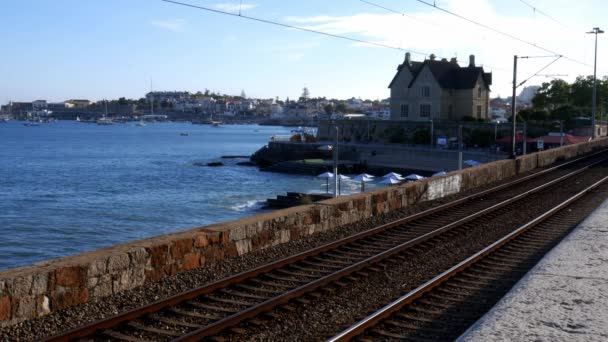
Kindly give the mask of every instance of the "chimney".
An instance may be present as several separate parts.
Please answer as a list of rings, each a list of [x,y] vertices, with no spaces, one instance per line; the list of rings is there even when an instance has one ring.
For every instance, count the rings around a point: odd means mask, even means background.
[[[406,52],[405,57],[405,64],[409,64],[408,65],[410,64],[410,60],[411,56],[410,52]]]
[[[454,57],[450,59],[450,62],[453,63],[457,63],[457,59],[458,58]]]
[[[470,55],[469,58],[469,67],[475,67],[475,57],[474,55]]]

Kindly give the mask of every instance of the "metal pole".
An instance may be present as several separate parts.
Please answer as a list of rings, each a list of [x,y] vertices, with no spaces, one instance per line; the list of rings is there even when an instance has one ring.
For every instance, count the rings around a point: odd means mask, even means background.
[[[497,143],[497,132],[498,120],[495,124],[494,140],[496,146]]]
[[[560,120],[560,147],[564,146],[563,145],[564,140],[563,125],[563,121]]]
[[[523,126],[523,155],[526,155],[527,147],[527,123],[528,122],[524,121]]]
[[[594,74],[592,102],[592,139],[595,140],[596,138],[596,108],[597,86],[597,80],[596,76],[597,66],[597,40],[598,30],[600,29],[594,29],[595,33],[595,47],[594,70]]]
[[[517,74],[517,62],[518,56],[514,55],[513,77],[512,94],[511,108],[513,125],[512,140],[512,158],[516,158],[517,154],[516,153],[516,90],[517,84],[516,86]]]
[[[338,148],[339,130],[337,126],[333,128],[335,128],[335,140],[333,148],[333,171],[334,175],[333,198],[338,197]]]
[[[434,146],[434,123],[432,119],[430,121],[431,127],[431,131],[430,138],[431,148],[435,147]]]
[[[463,143],[462,130],[463,126],[461,125],[459,125],[458,130],[458,150],[459,148],[458,164],[459,170],[462,170],[463,166]]]

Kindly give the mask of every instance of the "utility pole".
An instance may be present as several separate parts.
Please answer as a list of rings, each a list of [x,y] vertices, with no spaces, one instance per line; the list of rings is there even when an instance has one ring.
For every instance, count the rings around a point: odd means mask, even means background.
[[[525,120],[523,123],[523,153],[521,154],[526,155],[527,147],[527,123]]]
[[[458,130],[458,151],[459,149],[458,158],[458,164],[459,170],[462,170],[463,166],[463,137],[462,130],[463,126],[461,125],[459,125]]]
[[[563,125],[563,121],[560,120],[560,147],[562,147],[564,142],[564,138]]]
[[[596,75],[597,69],[597,35],[605,32],[598,27],[594,27],[592,31],[586,33],[591,34],[595,34],[595,47],[594,70],[593,92],[592,99],[592,139],[595,140],[596,138],[596,110],[597,104],[596,106],[597,90],[597,79]]]
[[[334,198],[338,197],[339,192],[338,187],[338,176],[339,178],[338,171],[338,148],[339,130],[337,126],[335,126],[335,141],[333,147],[333,169],[334,177],[333,192]]]
[[[518,56],[514,54],[513,76],[512,95],[511,108],[511,112],[512,116],[511,117],[513,122],[512,135],[512,153],[511,157],[515,160],[517,156],[516,151],[516,137],[517,129],[516,124],[517,126],[516,117],[516,93],[517,83],[516,85],[517,79],[517,64]]]
[[[430,135],[430,143],[432,149],[434,146],[434,123],[432,119],[430,121],[431,128]]]

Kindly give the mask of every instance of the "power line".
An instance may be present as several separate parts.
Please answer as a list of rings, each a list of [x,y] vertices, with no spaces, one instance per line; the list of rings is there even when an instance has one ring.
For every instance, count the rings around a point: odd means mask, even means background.
[[[249,20],[281,27],[303,31],[340,39],[360,43],[396,50],[402,51],[425,56],[430,55],[427,53],[411,50],[382,43],[374,42],[356,38],[320,31],[303,27],[282,23],[265,19],[253,17],[245,15],[232,13],[207,7],[190,4],[172,0],[161,0],[161,1],[174,4],[206,11]]]
[[[438,10],[454,16],[478,26],[520,42],[534,47],[550,53],[556,55],[564,56],[563,58],[576,63],[584,65],[590,67],[588,64],[566,56],[544,47],[537,44],[515,36],[474,20],[468,18],[444,8],[437,6],[434,2],[432,3],[422,0],[416,0],[416,1],[426,5],[434,8]]]
[[[524,0],[518,0],[529,7],[536,13],[538,13],[546,17],[563,27],[567,27],[567,26],[551,16],[545,12],[539,9],[533,5],[528,2]]]
[[[369,5],[380,8],[392,13],[401,14],[403,14],[402,13],[396,10],[379,4],[374,2],[363,0],[358,0]],[[504,68],[496,67],[491,66],[491,65],[486,64],[484,65],[492,69],[502,70],[506,70]],[[428,24],[433,26],[438,24],[432,24],[426,23]],[[411,16],[407,16],[414,19],[417,19]],[[457,61],[460,62],[466,62],[464,61]],[[403,13],[404,16],[406,14],[404,13]]]
[[[557,58],[539,70],[531,76],[526,79],[519,84],[516,88],[520,87],[521,86],[527,82],[527,81],[536,76],[541,72],[543,71],[563,57],[564,56],[557,56]],[[523,58],[530,58],[528,57],[520,57]]]

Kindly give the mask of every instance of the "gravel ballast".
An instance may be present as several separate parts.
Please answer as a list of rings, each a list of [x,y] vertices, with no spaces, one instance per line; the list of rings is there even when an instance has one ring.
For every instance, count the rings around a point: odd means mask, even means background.
[[[189,290],[237,273],[242,272],[285,257],[301,252],[412,214],[473,193],[471,191],[431,202],[424,203],[395,211],[385,215],[374,217],[330,231],[320,233],[239,257],[229,259],[188,272],[165,278],[161,281],[153,283],[109,297],[45,316],[0,329],[1,340],[15,341],[35,340],[58,333],[94,320],[100,319]],[[422,269],[418,269],[409,275],[413,279],[426,279],[427,273]],[[361,301],[358,305],[368,309],[359,308],[353,312],[369,312],[369,305]],[[387,280],[399,278],[388,269],[384,276]],[[258,338],[272,339],[282,335],[279,330],[277,335],[258,336]],[[322,312],[326,304],[316,303],[316,311]],[[339,305],[326,308],[331,311],[341,310]],[[503,191],[500,196],[508,196],[512,189]],[[355,287],[347,290],[339,293],[356,292]],[[329,330],[320,328],[317,332],[327,334]],[[331,324],[335,332],[337,320],[333,320]],[[540,184],[547,181],[534,180],[529,184],[536,183]],[[401,289],[408,287],[406,283],[400,282]],[[454,251],[464,248],[453,245]],[[390,297],[391,293],[384,293],[383,298]],[[304,340],[314,335],[303,335]],[[432,260],[430,255],[423,258]],[[319,326],[325,326],[321,320]],[[289,329],[295,329],[292,325]],[[349,315],[351,321],[353,316]]]

